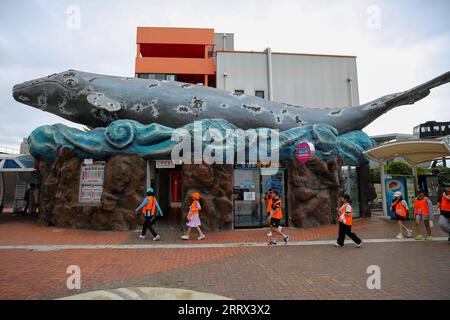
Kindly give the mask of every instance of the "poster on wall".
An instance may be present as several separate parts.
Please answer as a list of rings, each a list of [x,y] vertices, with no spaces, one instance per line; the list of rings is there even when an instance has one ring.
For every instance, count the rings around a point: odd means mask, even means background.
[[[104,174],[104,170],[105,162],[83,162],[81,167],[80,174],[80,182],[79,203],[100,203],[101,196],[103,191]]]
[[[398,179],[391,178],[387,178],[385,179],[386,189],[386,198],[388,211],[388,215],[395,218],[395,214],[390,210],[390,206],[392,202],[394,193],[398,191],[400,191],[405,199],[405,186],[406,182],[404,178],[396,178]]]

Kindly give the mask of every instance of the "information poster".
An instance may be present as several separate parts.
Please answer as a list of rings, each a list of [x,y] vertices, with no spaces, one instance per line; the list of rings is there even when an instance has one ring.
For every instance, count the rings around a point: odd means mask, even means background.
[[[104,162],[93,162],[92,164],[88,164],[82,163],[80,177],[80,182],[79,203],[100,203],[101,196],[103,191],[104,173]]]

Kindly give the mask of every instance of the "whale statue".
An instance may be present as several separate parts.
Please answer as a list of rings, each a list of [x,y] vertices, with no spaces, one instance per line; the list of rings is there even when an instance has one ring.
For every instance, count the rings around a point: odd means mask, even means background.
[[[269,101],[261,98],[233,93],[214,88],[173,81],[144,79],[103,75],[73,70],[69,70],[64,72],[18,84],[13,87],[13,97],[17,101],[62,117],[70,121],[82,124],[92,128],[105,127],[114,121],[122,119],[134,120],[144,124],[155,123],[173,128],[177,128],[201,119],[223,119],[242,129],[265,128],[284,130],[311,124],[327,124],[336,128],[339,134],[362,129],[384,113],[397,106],[412,104],[428,95],[431,89],[450,81],[450,71],[409,90],[387,95],[359,106],[332,108],[310,108]]]

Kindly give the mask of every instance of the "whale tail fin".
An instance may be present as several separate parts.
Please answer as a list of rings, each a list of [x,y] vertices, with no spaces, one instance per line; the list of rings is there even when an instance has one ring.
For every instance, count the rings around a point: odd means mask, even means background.
[[[446,83],[450,82],[450,71],[445,73],[413,88],[397,94],[394,94],[393,97],[385,102],[387,108],[390,109],[398,106],[412,104],[424,98],[430,94],[430,90],[434,88],[442,85]]]
[[[358,111],[354,120],[358,123],[356,130],[357,129],[361,130],[381,115],[398,106],[413,104],[429,95],[432,88],[434,88],[450,82],[450,71],[443,74],[415,87],[405,91],[393,94],[387,95],[362,105],[354,107]]]

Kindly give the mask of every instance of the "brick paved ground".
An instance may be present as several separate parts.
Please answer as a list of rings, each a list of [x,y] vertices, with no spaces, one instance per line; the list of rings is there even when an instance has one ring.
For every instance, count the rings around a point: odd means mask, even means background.
[[[428,242],[415,242],[368,244],[357,250],[351,244],[341,249],[329,246],[297,247],[260,247],[185,249],[113,249],[44,251],[14,250],[0,250],[0,299],[24,299],[54,298],[79,293],[66,289],[66,267],[72,264],[79,265],[82,272],[82,292],[101,289],[131,286],[156,286],[185,288],[237,298],[275,299],[386,298],[450,298],[450,246],[446,241]],[[151,240],[139,241],[137,232],[101,232],[39,227],[35,221],[28,218],[0,216],[0,245],[35,244],[118,244],[141,243],[152,244]],[[363,238],[381,238],[395,235],[396,227],[394,223],[376,219],[360,219],[355,222],[354,230]],[[228,231],[208,234],[207,242],[242,242],[267,241],[264,229]],[[307,229],[287,229],[293,241],[307,240],[336,239],[337,226]],[[365,282],[367,278],[366,269],[369,264],[380,265],[382,272],[382,291],[371,291],[366,289]],[[165,243],[179,243],[179,230],[160,226],[165,233]],[[433,230],[434,236],[444,236],[437,226]]]
[[[331,246],[273,247],[248,253],[244,255],[230,257],[205,263],[192,265],[188,267],[155,274],[131,281],[115,283],[108,288],[132,285],[175,287],[212,293],[239,299],[446,299],[450,299],[450,244],[440,240],[440,242],[421,242],[370,244],[358,249],[352,246],[337,248]],[[381,290],[368,290],[365,284],[369,276],[366,272],[369,265],[378,265],[381,269]]]

